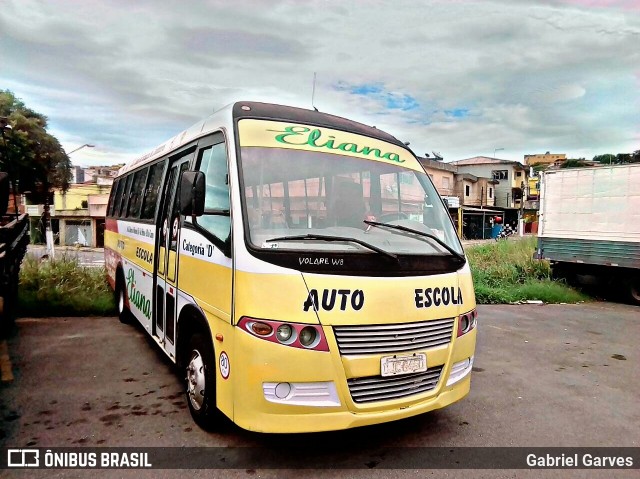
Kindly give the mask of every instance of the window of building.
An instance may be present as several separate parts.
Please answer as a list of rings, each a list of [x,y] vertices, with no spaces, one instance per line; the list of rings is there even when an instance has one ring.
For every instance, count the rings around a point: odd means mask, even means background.
[[[442,187],[445,188],[449,188],[449,178],[445,176],[445,177],[442,178]]]
[[[517,171],[516,173],[516,177],[520,177],[522,176],[522,172],[521,171]]]
[[[492,173],[492,179],[497,180],[507,180],[508,178],[508,170],[493,170]]]
[[[490,200],[492,197],[493,199],[493,190],[490,186],[490,188],[488,188],[488,192]]]
[[[466,197],[470,196],[470,185],[465,185],[465,195]]]

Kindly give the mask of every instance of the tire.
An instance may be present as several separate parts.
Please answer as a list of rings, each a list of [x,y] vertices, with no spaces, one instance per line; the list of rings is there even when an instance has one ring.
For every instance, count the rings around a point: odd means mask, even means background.
[[[118,315],[120,322],[124,324],[131,324],[132,320],[132,314],[126,305],[126,289],[124,279],[120,270],[117,274],[115,293],[115,298]]]
[[[195,422],[205,430],[212,430],[219,422],[219,413],[216,406],[216,381],[215,358],[210,338],[206,335],[198,332],[192,335],[188,344],[188,348],[185,352],[186,366],[185,382],[186,398],[190,412]]]
[[[626,282],[626,288],[627,298],[630,303],[636,305],[640,306],[640,276],[630,277]]]

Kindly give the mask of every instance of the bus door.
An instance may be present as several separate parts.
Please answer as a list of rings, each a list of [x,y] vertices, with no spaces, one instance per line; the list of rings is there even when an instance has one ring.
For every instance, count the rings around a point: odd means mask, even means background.
[[[156,249],[156,253],[158,260],[155,294],[155,320],[153,328],[153,334],[159,341],[167,353],[175,358],[175,334],[178,287],[177,281],[178,275],[178,248],[181,225],[181,221],[178,204],[180,177],[182,172],[188,169],[189,163],[193,156],[193,150],[187,154],[174,159],[171,163],[168,171],[163,192],[163,199],[159,216]]]

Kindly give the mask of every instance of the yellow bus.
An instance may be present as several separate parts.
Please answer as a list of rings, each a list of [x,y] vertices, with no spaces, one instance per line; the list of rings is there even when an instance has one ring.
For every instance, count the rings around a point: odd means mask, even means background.
[[[476,341],[477,314],[470,268],[444,204],[414,154],[400,140],[376,128],[317,111],[255,102],[237,102],[194,125],[121,169],[109,200],[105,239],[105,258],[109,282],[114,289],[121,321],[138,320],[167,356],[185,372],[186,402],[196,423],[206,428],[215,427],[221,413],[246,430],[275,433],[309,432],[341,429],[401,419],[449,405],[468,395]]]

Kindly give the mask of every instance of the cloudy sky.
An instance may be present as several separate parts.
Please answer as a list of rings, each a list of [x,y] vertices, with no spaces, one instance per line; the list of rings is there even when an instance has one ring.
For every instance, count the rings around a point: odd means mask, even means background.
[[[449,161],[483,154],[522,162],[524,154],[552,152],[590,158],[597,154],[630,152],[640,148],[640,0],[504,0],[268,1],[48,0],[3,0],[0,9],[0,89],[10,89],[30,107],[50,117],[50,129],[68,152],[87,142],[97,146],[70,155],[76,165],[112,164],[131,160],[223,106],[237,100],[257,100],[311,108],[314,72],[317,76],[314,103],[319,110],[374,125],[409,143],[418,156],[437,151]]]

